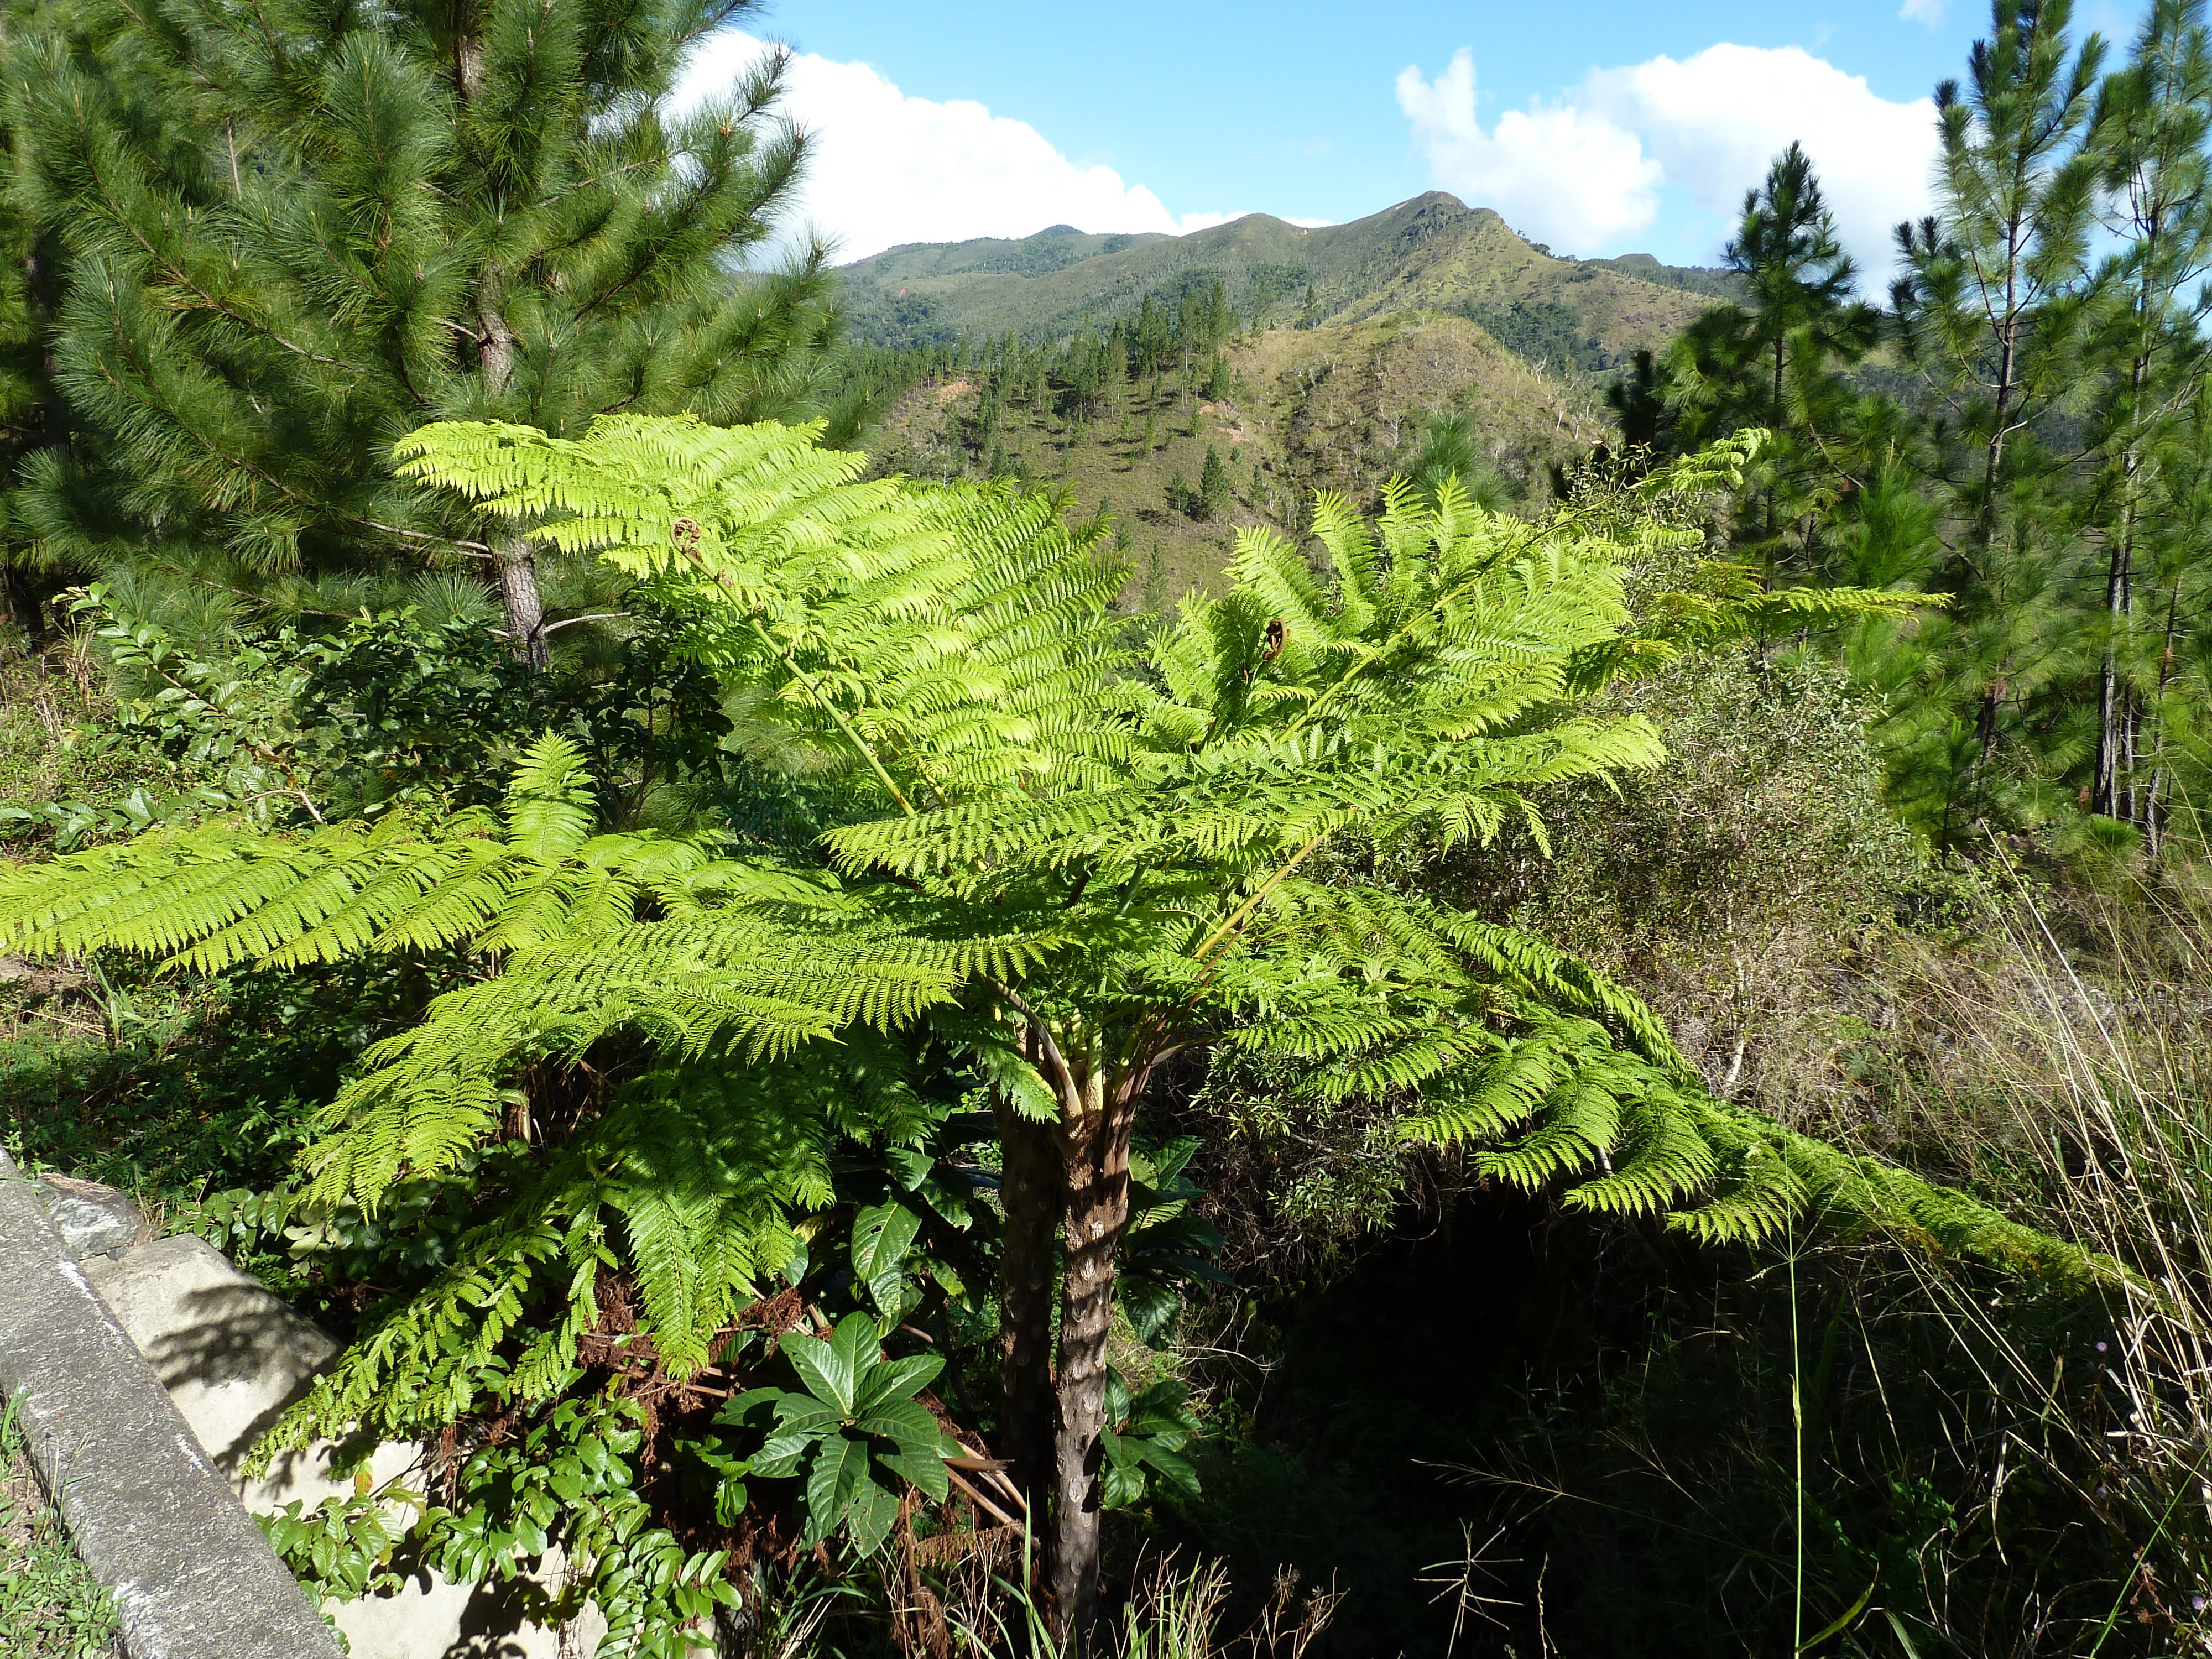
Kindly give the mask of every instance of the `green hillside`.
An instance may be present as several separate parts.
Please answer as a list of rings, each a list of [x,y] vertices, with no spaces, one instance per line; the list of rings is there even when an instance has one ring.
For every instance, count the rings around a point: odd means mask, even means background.
[[[1132,316],[1149,294],[1171,303],[1185,292],[1220,282],[1239,320],[1253,328],[1352,323],[1400,311],[1425,310],[1468,316],[1522,355],[1589,371],[1615,368],[1638,347],[1657,343],[1734,281],[1729,272],[1666,267],[1647,254],[1588,261],[1557,258],[1514,233],[1496,213],[1433,191],[1346,225],[1306,228],[1259,214],[1186,236],[1085,234],[1062,224],[1024,239],[898,246],[842,268],[844,301],[856,336],[877,346],[914,346],[1008,332],[1031,342]]]
[[[870,443],[879,470],[940,479],[999,471],[1066,489],[1078,517],[1107,509],[1129,542],[1131,603],[1155,606],[1218,577],[1235,529],[1262,523],[1296,532],[1315,489],[1337,489],[1369,501],[1389,474],[1407,470],[1431,414],[1453,411],[1467,419],[1480,459],[1522,500],[1544,497],[1553,465],[1579,458],[1613,432],[1597,380],[1531,363],[1463,317],[1409,310],[1359,321],[1249,333],[1222,346],[1227,395],[1210,398],[1175,377],[1135,378],[1086,402],[1056,385],[1011,396],[988,368],[957,363],[910,386],[896,398]],[[1199,481],[1210,447],[1227,471],[1231,495],[1218,513],[1197,517],[1175,503]]]
[[[880,468],[927,477],[1007,473],[1065,488],[1083,515],[1107,507],[1130,543],[1133,603],[1158,602],[1215,578],[1235,528],[1261,522],[1294,531],[1315,489],[1337,489],[1369,502],[1391,472],[1407,470],[1431,416],[1455,413],[1510,499],[1546,495],[1552,470],[1613,435],[1603,390],[1637,349],[1659,347],[1733,282],[1730,273],[1665,268],[1647,254],[1597,262],[1558,258],[1513,233],[1497,215],[1434,191],[1349,225],[1307,229],[1256,214],[1189,237],[1091,235],[1059,225],[1027,239],[900,246],[845,268],[843,301],[855,334],[873,346],[888,402],[871,443]],[[1228,475],[1230,495],[1208,514],[1187,510],[1210,448]],[[1139,313],[1176,333],[1170,367],[1141,356]]]

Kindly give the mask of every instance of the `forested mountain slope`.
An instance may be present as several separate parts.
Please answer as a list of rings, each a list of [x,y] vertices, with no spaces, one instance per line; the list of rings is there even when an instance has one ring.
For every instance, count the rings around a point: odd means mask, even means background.
[[[1147,295],[1167,301],[1219,281],[1239,321],[1249,327],[1346,323],[1414,308],[1469,315],[1515,349],[1588,369],[1613,367],[1638,348],[1659,343],[1689,320],[1712,294],[1729,290],[1729,272],[1668,268],[1642,254],[1598,262],[1558,258],[1514,233],[1497,214],[1434,191],[1349,224],[1308,228],[1258,214],[1185,236],[1083,234],[1062,224],[1024,239],[898,246],[842,268],[844,300],[855,334],[877,346],[914,346],[1011,331],[1030,343],[1133,316]]]
[[[1041,398],[1031,376],[1010,387],[1003,373],[956,359],[900,393],[868,443],[881,470],[934,478],[997,472],[1066,487],[1076,515],[1110,512],[1133,568],[1128,601],[1155,606],[1212,581],[1225,567],[1235,529],[1263,523],[1295,530],[1315,489],[1340,489],[1364,501],[1393,471],[1407,471],[1431,415],[1462,414],[1478,455],[1517,498],[1546,494],[1550,465],[1579,457],[1613,433],[1595,378],[1546,368],[1510,351],[1468,319],[1431,312],[1411,312],[1306,330],[1274,329],[1224,343],[1225,396],[1170,378],[1136,378],[1088,403],[1050,377]],[[1228,497],[1210,510],[1196,500],[1211,451],[1227,483]]]
[[[1218,574],[1236,527],[1264,521],[1289,530],[1316,488],[1370,501],[1390,473],[1409,470],[1432,416],[1461,416],[1475,464],[1497,475],[1507,501],[1545,494],[1552,469],[1613,435],[1602,390],[1638,349],[1656,349],[1735,281],[1729,272],[1663,267],[1646,254],[1596,262],[1559,258],[1515,234],[1497,214],[1433,191],[1347,225],[1307,229],[1260,214],[1185,237],[1086,234],[1060,225],[1026,239],[901,246],[843,268],[842,304],[880,373],[884,400],[870,446],[883,469],[923,476],[1000,473],[1065,486],[1082,514],[1109,509],[1130,546],[1133,602],[1169,600]],[[1198,495],[1213,455],[1212,499]]]

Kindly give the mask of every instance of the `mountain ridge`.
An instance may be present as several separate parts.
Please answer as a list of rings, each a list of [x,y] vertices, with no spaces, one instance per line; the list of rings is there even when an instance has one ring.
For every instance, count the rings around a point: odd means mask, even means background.
[[[916,346],[1011,332],[1026,342],[1060,337],[1133,315],[1148,295],[1170,302],[1191,288],[1221,282],[1231,307],[1249,328],[1352,324],[1399,311],[1431,310],[1468,317],[1498,334],[1519,307],[1527,340],[1504,339],[1514,349],[1553,336],[1560,367],[1596,371],[1620,366],[1638,349],[1657,345],[1713,299],[1732,291],[1733,272],[1666,265],[1647,254],[1589,261],[1559,258],[1513,231],[1492,209],[1475,208],[1434,190],[1340,226],[1304,227],[1258,213],[1178,237],[1156,233],[1085,233],[1059,223],[1025,238],[902,244],[839,267],[850,327],[874,346]]]
[[[1187,235],[1094,234],[1057,224],[1026,238],[901,245],[841,268],[852,331],[921,371],[886,401],[869,445],[878,471],[921,477],[1011,476],[1062,490],[1077,516],[1110,514],[1132,567],[1130,601],[1150,607],[1217,582],[1237,531],[1261,526],[1301,534],[1315,490],[1338,490],[1371,507],[1383,479],[1413,466],[1431,418],[1456,416],[1474,460],[1507,503],[1547,499],[1553,474],[1613,435],[1603,391],[1641,349],[1656,349],[1733,284],[1732,273],[1664,266],[1649,254],[1589,261],[1559,258],[1513,231],[1498,214],[1433,191],[1344,226],[1304,227],[1255,214]],[[1231,312],[1227,335],[1170,370],[1086,380],[1073,367],[1105,349],[1099,336],[1153,300],[1173,319],[1188,295],[1210,318],[1218,282]],[[1212,456],[1228,494],[1199,511],[1193,493]]]

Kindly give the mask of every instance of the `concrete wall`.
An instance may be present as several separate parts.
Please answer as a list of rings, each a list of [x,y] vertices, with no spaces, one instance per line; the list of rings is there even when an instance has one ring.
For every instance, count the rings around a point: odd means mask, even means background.
[[[0,1153],[0,1391],[12,1398],[34,1463],[89,1570],[113,1591],[127,1650],[134,1659],[337,1659],[339,1648],[298,1585],[272,1552],[135,1343],[112,1316],[27,1182]]]
[[[191,1616],[243,1627],[265,1620],[260,1600],[231,1593],[232,1552],[242,1551],[283,1580],[270,1593],[313,1619],[306,1598],[249,1519],[299,1500],[308,1509],[351,1487],[330,1477],[330,1447],[287,1455],[258,1480],[241,1473],[255,1442],[339,1354],[339,1345],[193,1235],[156,1238],[128,1196],[88,1182],[21,1179],[0,1153],[0,1285],[42,1272],[60,1289],[45,1301],[0,1291],[0,1390],[23,1390],[76,1425],[75,1438],[58,1439],[50,1487],[81,1471],[77,1440],[118,1435],[103,1449],[121,1470],[135,1467],[147,1443],[91,1403],[100,1395],[128,1400],[176,1459],[189,1459],[196,1485],[159,1547],[133,1557],[134,1587],[168,1576],[218,1587]],[[356,1659],[565,1659],[592,1653],[605,1626],[593,1608],[563,1632],[521,1620],[498,1585],[457,1585],[425,1569],[395,1594],[325,1606]],[[94,1540],[139,1523],[134,1517],[179,1476],[166,1472],[139,1483],[82,1485],[63,1509],[89,1567],[122,1593]],[[149,1646],[125,1615],[125,1638],[134,1659],[333,1659],[337,1650],[321,1623],[270,1625],[270,1646]],[[418,1447],[386,1443],[370,1459],[377,1484],[406,1474],[419,1459]],[[107,1369],[87,1381],[70,1334],[94,1331]]]

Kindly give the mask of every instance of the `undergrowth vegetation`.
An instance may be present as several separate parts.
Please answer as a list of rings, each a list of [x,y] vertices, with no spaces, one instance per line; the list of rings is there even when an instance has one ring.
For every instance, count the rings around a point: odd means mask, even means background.
[[[2105,1397],[2084,1365],[2032,1395],[2086,1329],[2141,1350],[2138,1416],[2175,1389],[2174,1324],[2143,1245],[2023,1199],[1993,1107],[1933,1100],[1968,1050],[1964,1009],[1921,981],[2009,983],[2021,878],[1940,865],[1881,811],[1870,707],[1829,670],[1745,635],[1889,603],[1874,596],[1770,597],[1701,556],[1696,526],[1731,453],[1634,485],[1592,483],[1545,526],[1400,491],[1376,532],[1324,499],[1334,592],[1264,536],[1247,541],[1238,591],[1155,626],[1133,661],[1096,624],[1119,579],[1040,504],[1006,492],[908,499],[835,459],[787,495],[937,584],[909,623],[839,566],[753,557],[760,483],[817,463],[784,436],[631,425],[533,459],[527,434],[458,433],[454,450],[511,493],[558,489],[575,546],[635,562],[642,627],[622,655],[522,678],[464,648],[465,620],[373,615],[310,644],[280,629],[225,666],[194,659],[96,590],[82,609],[124,695],[153,666],[148,754],[208,769],[155,834],[90,830],[6,879],[0,916],[19,949],[11,1140],[25,1156],[132,1186],[354,1342],[270,1442],[416,1440],[420,1468],[270,1521],[279,1549],[327,1594],[388,1593],[408,1563],[531,1584],[555,1545],[583,1567],[521,1596],[541,1622],[597,1607],[610,1651],[666,1652],[796,1618],[820,1641],[1056,1648],[1103,1596],[1125,1643],[1420,1650],[1495,1640],[1644,1642],[1620,1591],[1641,1584],[1690,1646],[1810,1633],[1984,1646],[2037,1616],[2078,1634],[2097,1617],[2041,1586],[2060,1570],[2188,1631],[2172,1490],[2186,1439],[2162,1418],[2124,1487],[2085,1431]],[[1034,691],[1024,723],[988,738],[929,654],[955,629]],[[638,453],[755,478],[592,504]],[[1078,622],[1062,636],[997,597],[1060,585]],[[1063,989],[1050,964],[1085,950],[1121,1002]],[[2070,1503],[2138,1544],[2124,1583]],[[1110,1239],[1102,1298],[1061,1236]],[[1967,1516],[1997,1495],[2017,1527],[1980,1549]],[[2143,972],[2085,933],[2057,963]],[[1375,770],[1376,747],[1425,737],[1455,746]],[[1969,1073],[2018,1112],[2029,1087],[1990,1065]],[[1575,714],[1548,739],[1527,712],[1563,696]],[[1559,667],[1530,670],[1528,647],[1565,626]],[[963,568],[952,528],[1006,562]],[[1112,1176],[1096,1231],[1085,1160]],[[848,714],[819,688],[869,687]]]
[[[1,41],[23,185],[0,221],[68,301],[0,291],[0,349],[22,359],[0,549],[0,1131],[24,1164],[128,1189],[166,1231],[199,1233],[342,1344],[257,1444],[331,1477],[262,1524],[317,1595],[381,1598],[434,1574],[614,1656],[1449,1659],[1463,1655],[2179,1656],[2212,1649],[2212,962],[2194,535],[2212,380],[2155,238],[2092,273],[2086,215],[2156,198],[2212,229],[2166,136],[2212,132],[2212,43],[2198,6],[2160,0],[2127,69],[2101,84],[2061,4],[2000,3],[1970,92],[1943,100],[1947,216],[1908,232],[1893,316],[1861,299],[1807,158],[1792,146],[1746,204],[1731,293],[1614,397],[1626,443],[1502,481],[1465,397],[1346,449],[1392,469],[1316,491],[1212,442],[1255,354],[1221,286],[1195,281],[1075,340],[928,348],[977,374],[908,476],[841,444],[863,398],[830,397],[823,258],[728,276],[788,196],[806,141],[772,118],[784,58],[772,52],[731,103],[664,127],[648,112],[720,5],[465,4],[452,15],[184,6],[158,19],[89,0]],[[1016,429],[1108,418],[1149,459],[1167,412],[1188,448],[1163,499],[1224,558],[1176,605],[1114,515],[1033,488]],[[2026,381],[1978,380],[1977,268],[1997,130],[2032,105],[2057,146],[2006,186],[2038,227]],[[5,1498],[3,1608],[34,1652],[91,1653],[111,1632],[33,1501]],[[404,183],[343,112],[369,95],[412,135]],[[1919,377],[1899,402],[1861,373],[1885,349]]]

